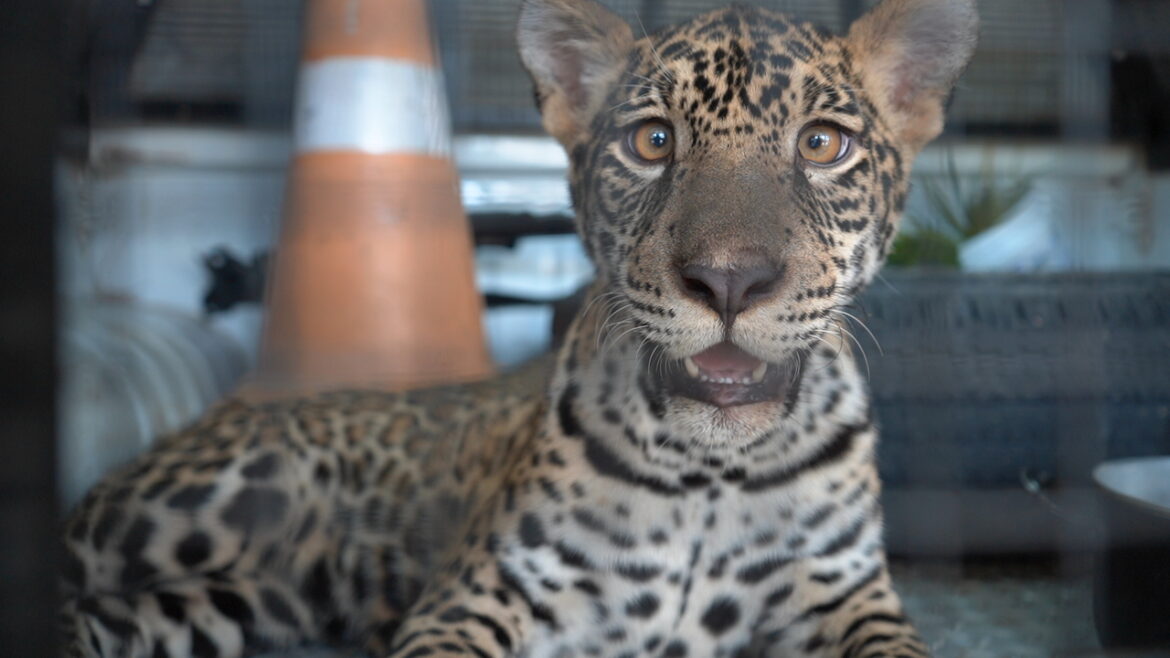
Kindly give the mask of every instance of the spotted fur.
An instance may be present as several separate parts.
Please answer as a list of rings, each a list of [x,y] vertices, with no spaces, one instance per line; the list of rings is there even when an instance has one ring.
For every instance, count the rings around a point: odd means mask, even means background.
[[[527,0],[521,10],[519,39],[548,131],[566,147],[581,236],[598,268],[598,280],[557,356],[490,383],[403,394],[344,393],[262,404],[229,401],[94,488],[68,523],[64,622],[71,654],[110,656],[232,656],[313,641],[364,642],[374,654],[391,656],[656,657],[766,656],[899,657],[928,655],[891,588],[882,546],[874,423],[863,380],[842,329],[843,305],[874,276],[889,246],[903,207],[912,158],[941,128],[943,102],[974,47],[975,18],[972,0],[885,0],[841,38],[774,12],[737,5],[644,37],[592,0]],[[735,345],[782,372],[781,396],[719,406],[666,387],[684,359],[722,342]],[[844,158],[823,168],[801,158],[796,139],[812,124],[836,125],[852,142]],[[650,119],[674,131],[670,157],[647,163],[628,147],[630,131]],[[715,272],[733,282],[745,272],[767,272],[729,306],[689,279],[689,271]]]

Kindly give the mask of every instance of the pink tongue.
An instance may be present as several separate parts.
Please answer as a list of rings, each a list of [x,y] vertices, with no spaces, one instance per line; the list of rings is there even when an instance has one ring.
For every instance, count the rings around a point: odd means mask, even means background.
[[[754,369],[760,364],[760,360],[752,356],[729,342],[722,342],[692,357],[695,364],[709,376],[743,378],[749,376]]]

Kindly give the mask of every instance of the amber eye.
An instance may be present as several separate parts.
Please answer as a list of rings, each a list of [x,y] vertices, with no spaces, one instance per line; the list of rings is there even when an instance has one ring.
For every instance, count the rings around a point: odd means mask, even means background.
[[[829,124],[814,124],[802,130],[798,139],[798,146],[800,154],[805,160],[815,165],[824,166],[835,164],[843,159],[848,152],[849,142],[849,136],[841,130]]]
[[[674,150],[673,130],[666,123],[656,120],[650,120],[640,124],[630,133],[628,145],[633,154],[643,161],[654,163],[664,160],[673,154]]]

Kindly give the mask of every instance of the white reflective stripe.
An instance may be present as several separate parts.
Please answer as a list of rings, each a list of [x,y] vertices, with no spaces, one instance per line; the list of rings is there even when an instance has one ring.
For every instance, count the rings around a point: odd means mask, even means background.
[[[302,68],[299,79],[294,127],[295,149],[300,153],[327,150],[356,150],[369,153],[416,153],[441,156],[450,155],[450,127],[441,75],[435,70],[411,63],[381,58],[333,58],[307,63]]]

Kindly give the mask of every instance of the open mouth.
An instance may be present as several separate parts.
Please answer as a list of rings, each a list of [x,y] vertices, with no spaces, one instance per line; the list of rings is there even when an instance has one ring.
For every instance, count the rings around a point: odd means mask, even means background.
[[[662,385],[669,394],[687,397],[722,408],[764,402],[777,402],[785,400],[795,391],[800,378],[802,359],[794,357],[782,363],[770,363],[757,358],[729,342],[725,341],[694,355],[671,363],[660,376]]]

